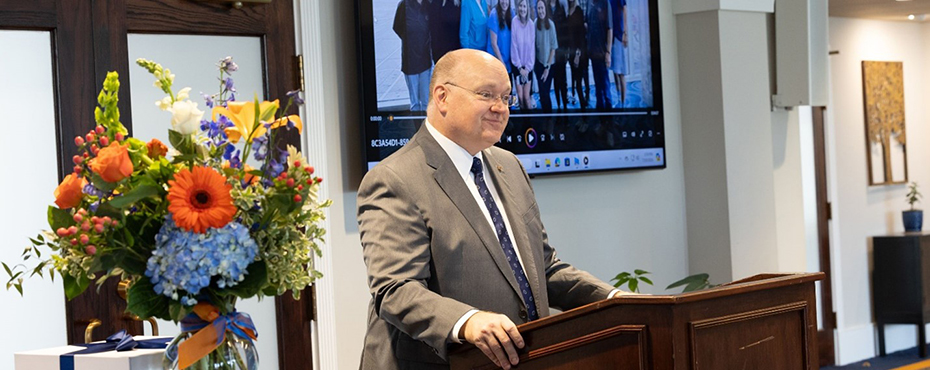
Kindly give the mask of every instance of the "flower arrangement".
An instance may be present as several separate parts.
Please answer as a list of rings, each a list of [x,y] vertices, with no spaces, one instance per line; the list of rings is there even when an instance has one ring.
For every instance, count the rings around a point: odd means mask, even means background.
[[[236,101],[232,74],[238,67],[229,56],[218,63],[220,92],[204,96],[209,116],[190,100],[190,88],[173,91],[175,75],[156,62],[140,59],[136,62],[155,77],[154,85],[167,95],[155,104],[171,114],[169,134],[171,148],[156,139],[146,142],[128,136],[117,109],[118,73],[109,72],[98,97],[95,113],[96,127],[84,136],[73,139],[79,154],[73,157],[74,166],[55,191],[55,205],[48,208],[48,221],[52,231],[42,232],[23,253],[23,263],[3,266],[9,277],[6,289],[14,288],[23,294],[23,277],[60,274],[69,300],[83,292],[95,281],[98,285],[113,276],[130,281],[127,310],[141,318],[156,317],[177,322],[204,312],[221,316],[235,314],[235,299],[280,295],[291,289],[295,297],[321,274],[313,268],[312,254],[320,255],[318,244],[326,231],[319,224],[330,201],[317,198],[321,179],[295,147],[278,148],[278,130],[303,130],[299,116],[285,114],[292,104],[303,104],[297,92],[289,93],[288,103],[282,110],[278,101]],[[52,254],[41,254],[42,246],[52,249]],[[39,261],[27,268],[25,261]]]

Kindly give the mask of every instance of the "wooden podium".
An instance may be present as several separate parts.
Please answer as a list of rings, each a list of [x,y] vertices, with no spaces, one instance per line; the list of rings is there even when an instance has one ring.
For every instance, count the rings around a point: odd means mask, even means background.
[[[711,289],[675,295],[644,295],[605,300],[518,326],[527,346],[520,351],[520,362],[516,369],[693,369],[744,369],[765,370],[818,369],[816,307],[814,282],[823,279],[824,273],[761,274]],[[466,344],[452,350],[450,356],[451,369],[497,369],[474,345]]]

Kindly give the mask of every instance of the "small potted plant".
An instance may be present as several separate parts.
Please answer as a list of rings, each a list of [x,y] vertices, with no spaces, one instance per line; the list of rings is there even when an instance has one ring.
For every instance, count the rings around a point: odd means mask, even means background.
[[[904,226],[906,232],[920,231],[922,228],[922,211],[914,208],[915,203],[919,202],[921,195],[918,190],[916,182],[911,182],[908,187],[908,192],[906,196],[907,201],[911,208],[902,212],[902,217]]]

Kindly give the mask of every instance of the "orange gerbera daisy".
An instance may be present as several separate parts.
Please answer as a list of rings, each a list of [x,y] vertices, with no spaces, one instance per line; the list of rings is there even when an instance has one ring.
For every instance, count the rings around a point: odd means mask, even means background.
[[[220,228],[231,222],[236,212],[230,193],[231,187],[224,176],[210,168],[198,166],[192,170],[184,169],[175,174],[174,180],[170,180],[168,197],[169,203],[168,209],[171,213],[176,224],[183,229],[199,233],[203,233],[210,227]]]

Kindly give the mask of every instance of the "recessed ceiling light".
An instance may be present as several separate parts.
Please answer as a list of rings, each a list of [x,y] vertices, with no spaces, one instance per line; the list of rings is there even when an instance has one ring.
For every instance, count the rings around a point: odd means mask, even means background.
[[[895,1],[900,2],[904,2],[913,1],[911,0],[896,0]]]
[[[909,14],[907,18],[910,20],[914,20],[916,18],[914,14]]]

